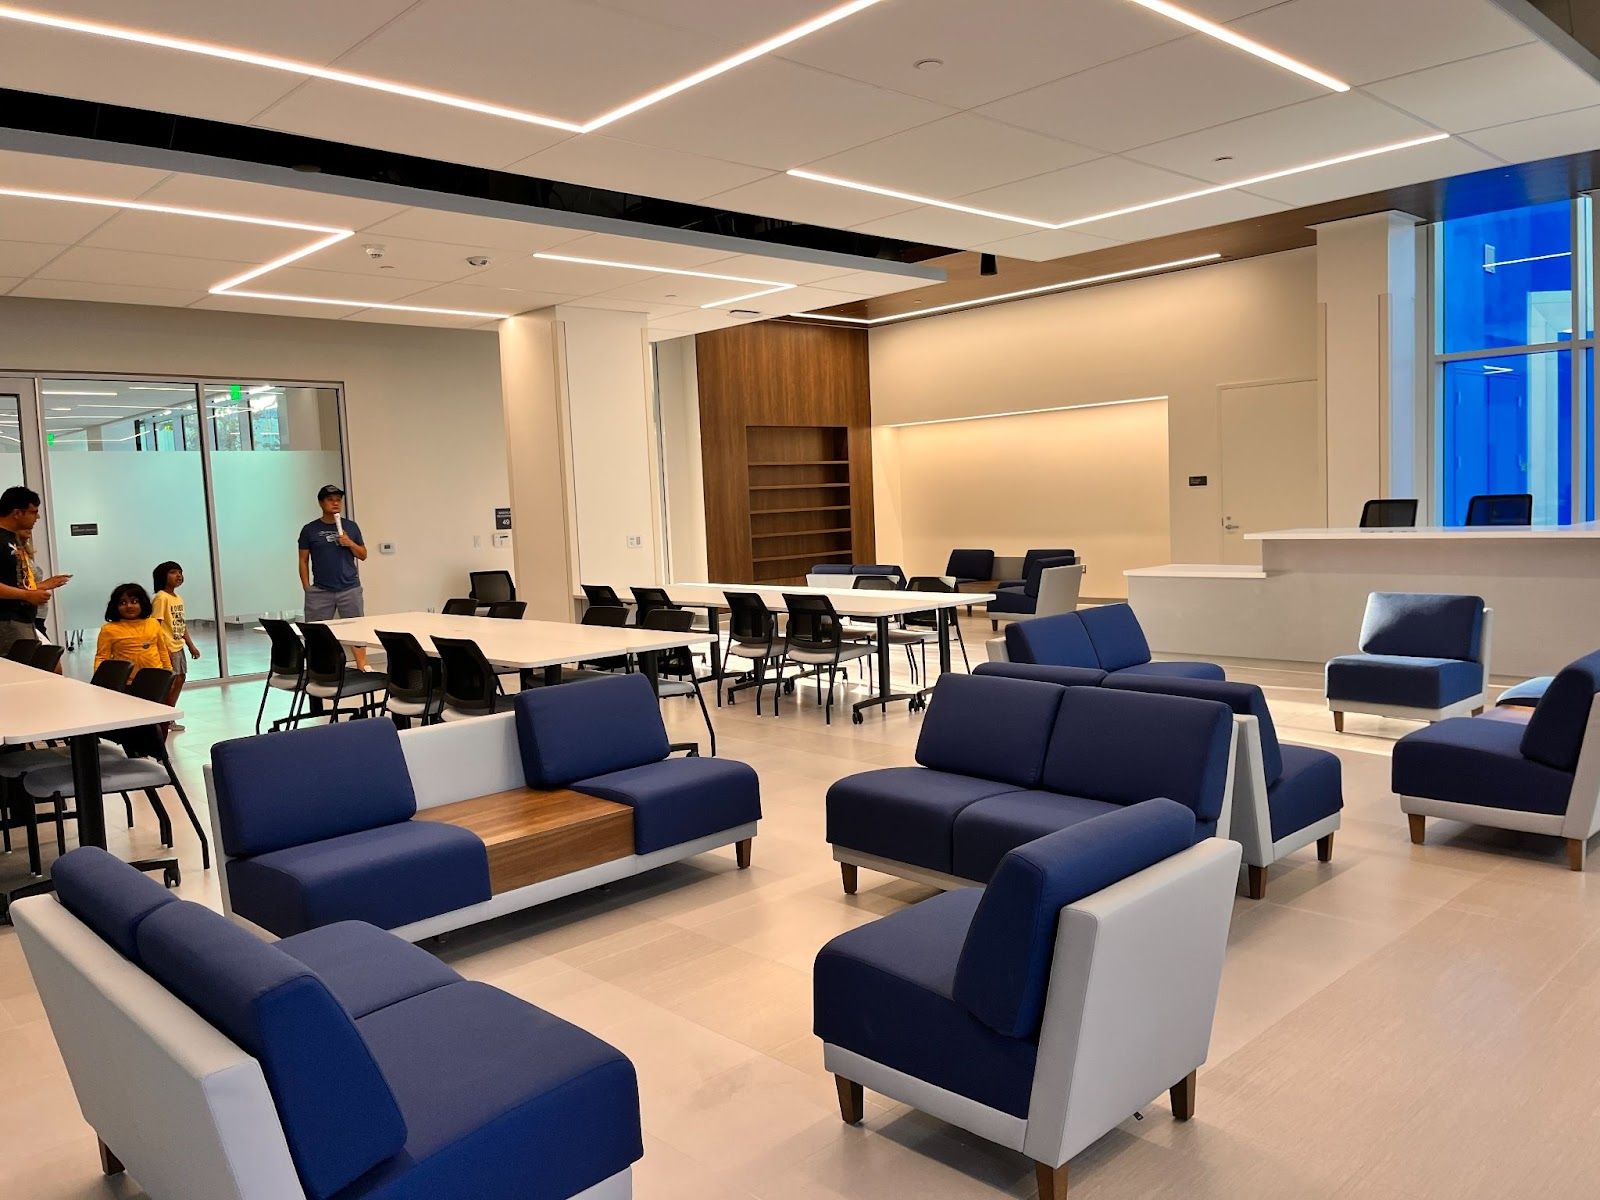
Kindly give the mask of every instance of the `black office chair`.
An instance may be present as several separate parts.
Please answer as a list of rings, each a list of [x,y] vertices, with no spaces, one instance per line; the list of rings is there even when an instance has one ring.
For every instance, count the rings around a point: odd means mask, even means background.
[[[516,600],[516,592],[510,573],[502,570],[495,571],[475,571],[469,573],[469,596],[478,603],[486,605]]]
[[[927,644],[938,640],[939,613],[935,610],[925,610],[905,615],[904,622],[906,628],[920,633],[922,645],[923,678],[927,678],[926,657]],[[948,583],[943,578],[932,576],[919,576],[909,579],[906,590],[931,593],[952,594],[959,592],[959,588]],[[971,669],[956,610],[948,609],[946,617],[949,629],[960,649],[965,669],[970,673]]]
[[[437,637],[431,639],[441,655],[443,694],[440,718],[445,721],[468,719],[508,711],[514,701],[500,692],[496,671],[475,641],[468,639]]]
[[[686,646],[657,653],[657,697],[694,696],[698,702],[709,736],[711,756],[716,756],[716,733],[695,673],[692,656]],[[656,607],[647,611],[641,609],[638,627],[643,629],[685,633],[692,629],[694,614],[685,609]]]
[[[1532,524],[1533,494],[1522,493],[1518,494],[1491,494],[1475,495],[1470,499],[1465,522],[1466,526],[1528,526]]]
[[[412,633],[377,630],[377,635],[386,653],[385,709],[401,728],[407,728],[413,719],[427,725],[437,720],[443,700],[441,668],[439,662],[429,656]]]
[[[23,639],[13,643],[6,656],[8,660],[25,665],[30,665],[37,650],[42,647],[42,643],[29,639]]]
[[[622,606],[619,599],[618,603],[610,605],[593,605],[586,609],[580,621],[582,625],[620,628],[627,626],[628,610]],[[632,662],[628,656],[623,655],[578,663],[580,670],[591,671],[632,673]]]
[[[914,682],[918,679],[917,665],[912,653],[912,647],[923,644],[923,634],[909,631],[904,628],[904,617],[892,620],[888,632],[888,640],[891,645],[903,646],[906,651],[910,671]],[[853,578],[852,590],[875,590],[894,591],[903,590],[898,576],[860,575]],[[875,642],[877,637],[877,626],[875,622],[867,623],[861,617],[846,623],[846,631],[857,638],[863,637]]]
[[[1367,500],[1364,505],[1360,521],[1360,528],[1403,528],[1416,526],[1419,503],[1417,499],[1383,498]]]
[[[580,584],[588,605],[592,607],[622,607],[626,612],[627,604],[614,589],[608,585]]]
[[[825,724],[830,724],[836,674],[841,665],[874,654],[875,646],[852,637],[827,596],[784,593],[784,599],[788,614],[786,637],[786,661],[812,667],[795,677],[797,681],[807,677],[815,678],[817,703],[822,704],[822,672],[826,669],[828,686],[825,708]]]
[[[491,619],[510,620],[523,620],[528,603],[521,601],[503,601],[492,603],[488,605],[487,617]]]
[[[738,691],[754,687],[757,695],[757,715],[761,715],[761,689],[767,684],[766,673],[769,664],[775,664],[776,673],[772,682],[775,688],[774,715],[780,715],[779,700],[782,690],[786,640],[779,634],[776,614],[771,611],[758,593],[729,591],[724,593],[730,607],[728,656],[742,658],[750,661],[754,679],[736,683],[727,689],[728,703],[732,704]],[[718,679],[719,699],[722,692],[722,680]]]
[[[672,601],[668,593],[664,588],[651,586],[632,586],[630,590],[634,598],[636,606],[636,623],[643,627],[647,614],[659,610],[675,610],[681,607]]]
[[[89,682],[93,686],[119,691],[126,687],[132,672],[131,664],[124,660],[106,659],[95,669]]]
[[[349,669],[344,647],[326,624],[302,622],[298,625],[305,642],[305,694],[308,700],[319,700],[329,705],[326,711],[330,724],[339,720],[341,700],[354,697],[361,701],[357,709],[345,711],[347,716],[370,716],[379,703],[378,697],[385,689],[385,678],[382,673]]]
[[[290,711],[287,717],[272,724],[271,729],[276,730],[283,724],[294,724],[299,718],[299,709],[305,698],[305,652],[304,643],[290,622],[282,619],[262,618],[260,623],[269,637],[271,646],[268,672],[255,724],[255,731],[259,736],[267,699],[274,690],[291,693]]]
[[[54,672],[64,653],[64,649],[61,645],[47,644],[38,644],[28,665],[41,671]]]
[[[442,615],[459,616],[476,616],[478,603],[475,599],[468,597],[448,599],[441,608]]]

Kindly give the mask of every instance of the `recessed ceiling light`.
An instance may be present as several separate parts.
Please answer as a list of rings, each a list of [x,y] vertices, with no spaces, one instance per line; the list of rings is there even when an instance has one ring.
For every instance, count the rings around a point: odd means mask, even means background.
[[[695,270],[555,254],[537,251],[531,256],[538,259],[629,270],[654,274],[665,274],[740,283],[761,285],[761,290],[732,296],[700,305],[701,309],[722,308],[730,304],[796,288],[795,284]]]
[[[1350,85],[1303,62],[1165,0],[1130,0],[1130,2],[1185,25],[1202,33],[1336,92],[1348,92]]]
[[[72,412],[71,406],[53,406],[51,411],[56,412]]]
[[[914,69],[925,71],[937,70],[945,65],[943,60],[936,58],[925,58],[915,62],[913,65]]]
[[[581,123],[368,75],[239,48],[0,4],[0,19],[100,37],[233,62],[386,93],[438,105],[579,134],[598,129],[799,40],[881,2],[877,0],[852,0],[691,74]]]
[[[1450,139],[1449,133],[1438,133],[1375,147],[1154,200],[1059,222],[1051,222],[1029,217],[1004,213],[905,192],[801,169],[789,169],[787,175],[826,184],[1050,231],[1065,229],[1243,188],[1283,178]]]
[[[43,389],[42,394],[48,396],[95,397],[114,397],[118,395],[118,391],[88,390],[59,390]]]

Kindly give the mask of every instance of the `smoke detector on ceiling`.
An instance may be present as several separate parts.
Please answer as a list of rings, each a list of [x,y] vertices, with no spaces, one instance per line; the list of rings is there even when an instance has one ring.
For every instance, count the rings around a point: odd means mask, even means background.
[[[488,266],[491,260],[485,256],[478,255],[469,257],[466,261],[468,265],[476,268],[480,268]]]
[[[365,244],[362,249],[368,258],[375,261],[383,258],[386,254],[386,247],[380,244]]]

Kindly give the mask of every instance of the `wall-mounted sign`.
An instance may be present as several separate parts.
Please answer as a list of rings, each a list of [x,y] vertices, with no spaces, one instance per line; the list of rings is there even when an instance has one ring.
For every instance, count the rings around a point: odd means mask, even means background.
[[[1203,487],[1208,485],[1208,477],[1205,475],[1192,475],[1188,477],[1188,485],[1191,487]]]
[[[85,523],[79,524],[75,523],[70,525],[70,536],[98,536],[98,527],[97,523]]]
[[[498,530],[510,530],[512,527],[512,521],[511,510],[509,507],[497,507],[495,510],[495,528]]]

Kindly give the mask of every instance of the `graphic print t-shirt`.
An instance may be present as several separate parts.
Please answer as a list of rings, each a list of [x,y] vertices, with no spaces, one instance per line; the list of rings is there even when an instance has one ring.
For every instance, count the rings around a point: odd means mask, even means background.
[[[300,532],[298,547],[310,551],[310,564],[313,587],[327,591],[340,592],[361,586],[354,552],[338,544],[338,524],[317,519],[307,523]],[[343,518],[344,531],[351,540],[359,544],[365,544],[359,526],[351,519]]]
[[[0,529],[0,583],[19,588],[31,588],[36,585],[31,564],[19,546],[17,536],[10,530]],[[19,622],[31,624],[37,616],[37,610],[34,606],[13,598],[0,599],[0,620]]]

